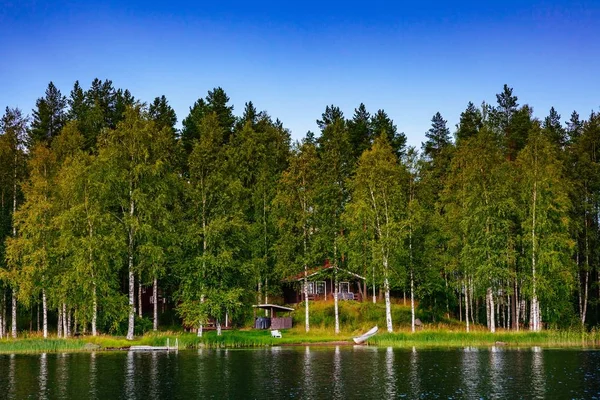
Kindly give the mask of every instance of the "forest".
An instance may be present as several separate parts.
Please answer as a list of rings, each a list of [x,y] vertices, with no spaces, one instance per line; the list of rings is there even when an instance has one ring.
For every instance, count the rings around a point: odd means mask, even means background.
[[[77,81],[67,97],[51,81],[29,115],[18,108],[6,107],[0,123],[0,337],[17,337],[18,331],[35,330],[64,337],[78,332],[122,334],[132,339],[145,318],[158,330],[158,297],[166,299],[183,325],[202,333],[206,321],[243,320],[251,311],[251,305],[279,298],[284,280],[330,262],[336,279],[339,267],[367,277],[370,301],[386,302],[386,330],[395,330],[390,305],[396,297],[409,296],[414,330],[416,304],[434,318],[445,316],[461,320],[466,330],[478,323],[490,330],[597,329],[600,313],[600,161],[596,152],[600,139],[600,115],[593,110],[585,120],[575,110],[565,122],[553,107],[542,121],[505,84],[494,103],[467,104],[456,127],[450,128],[440,112],[433,115],[422,148],[408,147],[406,138],[384,110],[370,111],[362,103],[347,117],[338,106],[327,106],[317,121],[319,132],[309,132],[295,143],[283,123],[248,101],[241,115],[235,115],[227,93],[218,86],[196,101],[180,124],[165,95],[146,103],[107,80],[95,79],[86,90]],[[153,310],[142,310],[142,290],[152,291]],[[308,300],[302,306],[307,315],[305,330],[310,330],[310,308]],[[335,332],[341,322],[335,297]]]

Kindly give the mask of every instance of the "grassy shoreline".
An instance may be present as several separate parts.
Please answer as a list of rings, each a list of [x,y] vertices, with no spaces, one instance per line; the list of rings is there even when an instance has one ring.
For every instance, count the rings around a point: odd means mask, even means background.
[[[284,331],[281,339],[272,338],[269,331],[247,330],[234,330],[224,331],[222,336],[217,336],[215,331],[206,332],[202,338],[190,333],[176,332],[163,332],[148,334],[129,341],[122,337],[103,335],[95,337],[88,337],[61,339],[53,337],[46,339],[39,337],[0,340],[0,354],[15,353],[78,352],[124,350],[133,345],[165,346],[168,337],[173,347],[177,337],[180,349],[213,348],[244,348],[278,346],[311,345],[353,345],[351,337],[357,333],[345,332],[335,335],[330,330],[316,329],[308,333],[297,328]],[[380,333],[369,340],[368,345],[382,347],[409,348],[413,347],[424,348],[438,347],[445,348],[503,346],[509,347],[537,346],[544,347],[560,347],[571,348],[575,347],[594,348],[600,347],[600,332],[553,331],[533,332],[498,332],[494,334],[484,331],[466,332],[443,329],[427,329],[417,332],[401,331],[393,333]]]

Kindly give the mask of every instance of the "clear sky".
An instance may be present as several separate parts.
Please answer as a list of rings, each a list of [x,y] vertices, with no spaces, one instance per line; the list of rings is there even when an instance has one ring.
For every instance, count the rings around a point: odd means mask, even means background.
[[[440,110],[452,130],[469,100],[478,105],[484,100],[492,103],[505,82],[513,87],[520,103],[533,105],[535,116],[544,117],[553,105],[566,120],[575,108],[583,117],[600,108],[600,1],[488,1],[464,2],[438,1],[290,2],[178,1],[12,1],[0,0],[0,107],[17,106],[29,113],[51,79],[66,96],[77,79],[86,89],[94,78],[111,79],[116,87],[128,88],[137,98],[147,102],[164,93],[177,113],[179,124],[194,101],[216,85],[225,88],[239,116],[246,101],[252,100],[257,108],[281,119],[296,140],[309,130],[318,131],[315,121],[329,104],[336,104],[349,117],[361,101],[371,113],[383,107],[408,138],[408,144],[420,146],[433,114]]]

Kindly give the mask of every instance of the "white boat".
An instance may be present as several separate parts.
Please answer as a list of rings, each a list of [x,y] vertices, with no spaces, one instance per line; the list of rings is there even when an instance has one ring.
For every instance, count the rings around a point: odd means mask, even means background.
[[[355,337],[353,339],[356,344],[360,344],[366,341],[371,337],[375,335],[378,331],[378,326],[375,326],[367,332],[361,336]]]

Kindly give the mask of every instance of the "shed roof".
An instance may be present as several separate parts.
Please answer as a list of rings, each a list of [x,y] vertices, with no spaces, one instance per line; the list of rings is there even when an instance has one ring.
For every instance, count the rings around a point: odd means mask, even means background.
[[[292,308],[279,305],[269,304],[257,304],[259,305],[254,305],[251,307],[262,309],[268,309],[266,310],[272,309],[276,311],[294,311],[294,309]]]

